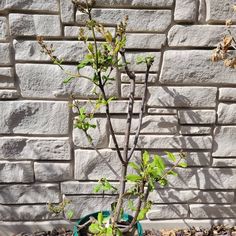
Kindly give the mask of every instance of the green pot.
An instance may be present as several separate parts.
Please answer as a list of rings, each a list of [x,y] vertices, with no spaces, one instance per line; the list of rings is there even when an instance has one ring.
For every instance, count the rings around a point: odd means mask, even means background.
[[[89,220],[91,216],[97,219],[98,213],[100,213],[101,212],[97,212],[87,215],[84,217],[78,220],[77,223],[79,225],[81,225],[85,223]],[[138,221],[135,226],[136,229],[138,234],[137,235],[139,236],[143,236],[143,230],[141,225]],[[126,221],[131,222],[133,218],[132,216],[124,213],[122,217],[123,220]],[[81,236],[76,226],[74,226],[73,235],[74,236]],[[106,218],[104,217],[109,217],[110,215],[110,211],[102,211],[103,217]]]

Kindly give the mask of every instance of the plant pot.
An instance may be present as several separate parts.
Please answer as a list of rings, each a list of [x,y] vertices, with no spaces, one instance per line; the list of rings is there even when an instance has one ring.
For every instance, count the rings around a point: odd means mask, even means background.
[[[143,230],[141,224],[138,222],[137,222],[134,229],[135,233],[134,232],[125,234],[123,235],[127,236],[143,236]],[[95,213],[90,214],[78,220],[77,223],[78,225],[82,225],[89,221],[90,217],[94,217],[96,219],[98,215],[99,212],[95,212]],[[74,226],[73,236],[83,236],[88,235],[90,234],[85,234],[85,232],[84,231],[78,232],[78,230],[76,226]],[[133,218],[132,216],[127,214],[123,214],[122,219],[123,220],[127,222],[131,222]],[[102,211],[103,216],[106,217],[110,216],[110,211]]]

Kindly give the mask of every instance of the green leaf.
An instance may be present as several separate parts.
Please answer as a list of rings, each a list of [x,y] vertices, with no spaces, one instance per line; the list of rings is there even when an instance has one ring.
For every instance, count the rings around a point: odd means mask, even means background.
[[[66,212],[66,218],[70,220],[71,220],[74,214],[75,213],[71,210],[70,210]]]
[[[167,179],[161,179],[158,181],[161,186],[166,186],[168,183]]]
[[[129,165],[130,167],[137,171],[137,173],[140,173],[141,169],[140,168],[136,163],[132,162],[130,162]]]
[[[136,206],[135,208],[134,201],[132,200],[128,200],[128,208],[132,211],[136,211]]]
[[[100,230],[98,223],[92,223],[89,227],[89,229],[90,233],[97,234],[101,231]]]
[[[178,176],[178,174],[176,172],[172,171],[168,171],[168,173],[167,171],[168,175]]]
[[[166,153],[169,160],[173,162],[176,162],[176,158],[174,154],[170,152],[166,152],[168,151],[164,152]]]
[[[157,168],[159,168],[162,173],[165,169],[166,167],[166,166],[163,160],[160,156],[156,155],[154,155],[154,161],[155,163]]]
[[[72,79],[76,78],[72,76],[70,77],[69,77],[64,80],[63,81],[64,84],[69,83]]]
[[[103,220],[103,216],[102,212],[99,212],[98,214],[97,221],[98,219],[98,224],[101,225],[102,225]]]
[[[185,168],[187,167],[187,163],[185,162],[181,162],[177,165],[180,167]]]
[[[143,154],[143,158],[142,156],[144,166],[147,166],[148,163],[150,158],[149,154],[146,150]]]
[[[92,43],[89,43],[88,46],[88,50],[92,53],[94,53],[94,48]]]
[[[137,182],[141,180],[142,179],[141,176],[133,174],[130,174],[126,176],[126,179],[129,181],[133,182]]]
[[[106,230],[106,236],[113,236],[113,230],[111,226],[109,226]]]

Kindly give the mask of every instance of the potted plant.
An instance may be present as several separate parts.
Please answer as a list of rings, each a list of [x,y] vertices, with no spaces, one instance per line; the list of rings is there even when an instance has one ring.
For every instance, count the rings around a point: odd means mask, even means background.
[[[139,56],[136,61],[137,64],[144,64],[146,68],[144,87],[144,93],[142,98],[139,116],[139,123],[134,138],[131,140],[131,127],[133,115],[136,81],[136,76],[134,72],[130,70],[129,63],[127,60],[125,47],[126,43],[126,30],[128,22],[128,17],[118,24],[115,37],[105,27],[94,20],[92,14],[92,10],[96,0],[72,0],[79,11],[87,15],[86,28],[89,30],[93,41],[89,41],[84,29],[80,29],[79,40],[85,41],[83,42],[88,51],[83,60],[78,63],[77,68],[78,73],[74,74],[63,69],[62,61],[54,54],[53,48],[46,45],[42,37],[38,37],[38,41],[42,49],[42,52],[50,56],[53,63],[58,65],[68,76],[64,82],[69,84],[72,79],[83,78],[90,80],[94,85],[95,88],[94,93],[97,97],[95,104],[94,110],[87,112],[86,107],[81,107],[75,102],[72,106],[78,110],[78,115],[75,120],[75,127],[83,131],[91,145],[102,159],[103,157],[98,148],[94,145],[93,140],[88,131],[91,129],[96,129],[93,119],[96,110],[105,107],[106,116],[108,123],[110,132],[121,167],[120,179],[118,188],[112,185],[106,178],[102,178],[94,190],[95,192],[106,191],[112,191],[116,193],[118,197],[116,202],[112,204],[111,210],[105,209],[101,212],[94,213],[81,219],[75,229],[74,235],[134,235],[135,230],[138,235],[142,235],[142,229],[138,221],[144,219],[148,210],[152,207],[152,202],[148,200],[149,193],[155,189],[156,183],[164,186],[168,183],[167,179],[168,175],[176,175],[178,174],[174,171],[176,167],[186,167],[185,154],[181,151],[178,158],[172,153],[166,151],[166,155],[173,166],[167,166],[161,156],[157,155],[151,157],[146,150],[138,160],[133,157],[138,141],[143,122],[144,112],[145,114],[149,73],[155,59],[152,55],[146,56]],[[129,78],[130,83],[130,87],[125,137],[123,146],[119,146],[112,124],[112,119],[110,111],[110,103],[116,98],[107,96],[107,86],[116,79],[112,75],[112,71],[116,69],[118,70],[123,69]],[[50,205],[50,209],[56,213],[64,209],[66,202],[64,202],[59,207]],[[84,67],[89,67],[93,72],[93,76],[83,75],[81,71]],[[133,217],[124,213],[124,205],[129,211],[133,212]],[[105,42],[97,42],[96,34],[100,34]],[[133,170],[130,174],[128,171],[128,166]],[[69,219],[73,212],[69,212]]]

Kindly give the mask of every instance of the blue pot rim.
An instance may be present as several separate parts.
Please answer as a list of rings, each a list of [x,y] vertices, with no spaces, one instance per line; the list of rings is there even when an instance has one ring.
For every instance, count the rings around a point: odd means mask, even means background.
[[[98,214],[98,213],[102,212],[104,217],[110,216],[110,211],[98,211],[100,212],[95,212],[87,215],[81,218],[76,222],[78,226],[79,225],[82,224],[88,221],[89,217],[93,216],[94,217],[96,218]],[[137,222],[135,226],[138,232],[138,236],[143,236],[143,232],[142,225],[141,226],[140,222]],[[122,217],[125,221],[132,221],[133,217],[131,215],[124,213]],[[80,235],[76,226],[74,226],[73,232],[73,236],[80,236]]]

